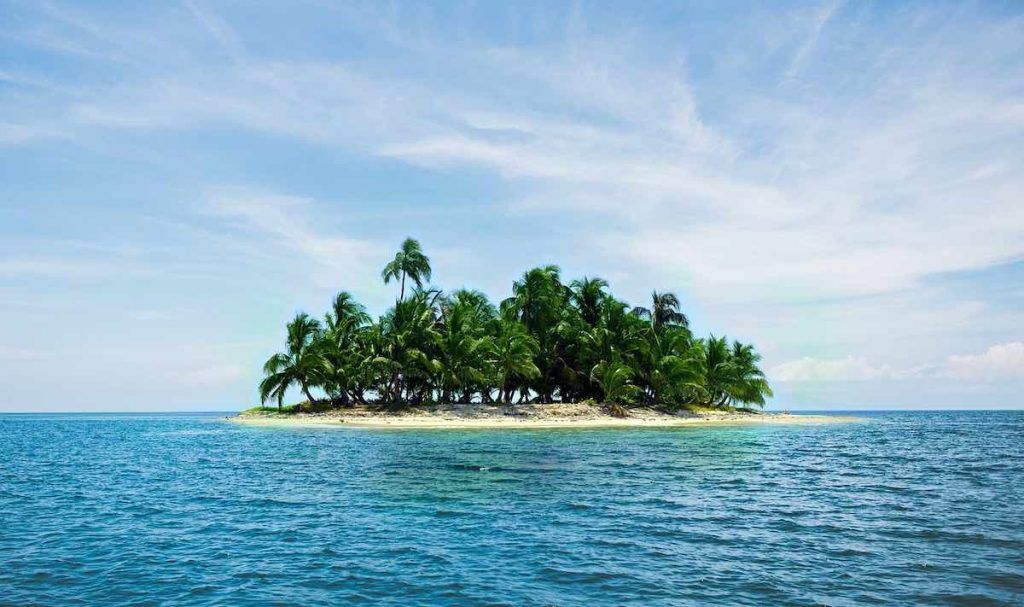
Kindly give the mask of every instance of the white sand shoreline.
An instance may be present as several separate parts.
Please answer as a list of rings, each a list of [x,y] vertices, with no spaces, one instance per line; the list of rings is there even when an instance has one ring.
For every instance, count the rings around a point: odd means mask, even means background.
[[[367,408],[345,409],[323,413],[304,413],[280,415],[272,412],[249,412],[226,418],[230,422],[253,426],[276,427],[335,427],[413,429],[533,429],[560,428],[622,428],[710,426],[765,424],[778,425],[841,423],[860,421],[859,418],[841,415],[804,415],[784,413],[711,412],[667,414],[647,409],[630,410],[628,417],[617,417],[607,414],[600,406],[581,404],[524,405],[509,409],[500,406],[456,405],[442,408],[405,410],[394,412]]]

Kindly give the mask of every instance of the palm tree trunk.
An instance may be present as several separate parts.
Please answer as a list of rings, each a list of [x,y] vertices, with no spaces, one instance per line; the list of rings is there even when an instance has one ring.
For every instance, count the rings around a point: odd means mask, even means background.
[[[314,404],[315,400],[309,391],[307,386],[304,383],[302,386],[302,392],[306,397],[310,405]]]
[[[402,275],[400,293],[400,301],[404,300],[404,296],[405,282],[406,275],[404,271],[403,270]]]
[[[398,403],[400,396],[399,375],[398,371],[394,371],[392,375],[392,379],[390,400],[394,403]]]

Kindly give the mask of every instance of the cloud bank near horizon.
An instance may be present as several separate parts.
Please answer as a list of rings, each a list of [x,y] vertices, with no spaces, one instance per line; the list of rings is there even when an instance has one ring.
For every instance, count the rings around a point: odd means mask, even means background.
[[[770,376],[777,381],[786,382],[813,381],[851,381],[892,380],[926,378],[938,378],[980,381],[1024,378],[1024,342],[1010,342],[991,346],[981,353],[948,356],[942,364],[921,365],[910,368],[898,369],[888,365],[873,365],[864,357],[849,356],[838,359],[825,360],[807,357],[779,364],[770,370]]]

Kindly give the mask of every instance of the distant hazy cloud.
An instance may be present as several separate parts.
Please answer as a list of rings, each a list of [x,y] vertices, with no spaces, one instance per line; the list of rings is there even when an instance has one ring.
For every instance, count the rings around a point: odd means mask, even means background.
[[[38,350],[27,348],[12,346],[0,345],[0,361],[10,362],[21,361],[35,361],[45,358],[46,354]]]
[[[895,369],[887,365],[873,365],[866,358],[850,356],[839,359],[818,359],[807,357],[777,365],[770,370],[770,378],[783,382],[814,381],[861,381],[885,379],[914,379],[931,377],[983,381],[1024,378],[1024,342],[1009,342],[991,346],[982,353],[950,356],[941,364],[920,366],[904,369]]]
[[[210,364],[168,373],[166,377],[170,381],[182,384],[187,387],[202,388],[211,388],[234,384],[239,380],[251,374],[251,369],[235,364],[226,364],[212,363]]]
[[[1024,378],[1024,342],[1011,342],[992,346],[984,352],[979,354],[948,357],[945,366],[945,370],[948,375],[955,378],[986,380],[992,380],[1014,378]]]
[[[840,359],[825,360],[806,357],[796,360],[783,363],[773,368],[770,373],[771,378],[778,381],[823,381],[852,380],[857,381],[890,378],[894,376],[893,368],[886,366],[873,366],[863,357],[848,356]]]

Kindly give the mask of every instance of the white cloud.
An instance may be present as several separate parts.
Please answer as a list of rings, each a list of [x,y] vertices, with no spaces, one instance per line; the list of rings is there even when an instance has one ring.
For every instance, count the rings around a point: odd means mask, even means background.
[[[195,341],[193,328],[180,323],[175,326],[151,327],[127,337],[123,334],[94,331],[90,323],[78,322],[87,329],[83,335],[70,330],[44,352],[23,345],[0,346],[0,356],[14,396],[0,400],[0,410],[56,410],[67,409],[126,410],[222,409],[240,406],[250,399],[259,375],[260,364],[278,343]],[[18,386],[28,386],[28,390],[18,393]]]
[[[128,311],[128,316],[134,320],[143,321],[158,321],[172,319],[174,315],[173,311],[160,309],[140,309],[136,310]]]
[[[514,198],[513,208],[476,208],[490,222],[517,222],[507,235],[498,226],[493,247],[477,247],[469,254],[490,263],[514,237],[517,249],[562,255],[535,239],[529,222],[559,227],[559,240],[600,273],[637,288],[628,297],[667,287],[702,306],[696,319],[762,345],[781,380],[883,380],[922,376],[1007,377],[986,353],[912,369],[907,362],[937,352],[967,352],[1019,327],[1020,309],[972,301],[978,293],[926,291],[935,275],[976,270],[1024,257],[1024,175],[1012,168],[1024,165],[1023,20],[996,20],[984,10],[969,7],[953,13],[917,6],[895,11],[855,11],[836,2],[815,9],[755,14],[693,40],[654,23],[649,33],[639,22],[589,27],[584,14],[561,40],[537,30],[540,43],[507,45],[431,27],[430,12],[337,6],[330,22],[356,26],[358,54],[340,45],[281,47],[254,13],[232,23],[229,4],[222,15],[196,0],[144,22],[131,12],[108,19],[90,10],[43,6],[44,20],[22,19],[7,39],[85,65],[72,79],[62,73],[0,73],[8,92],[0,102],[0,144],[18,145],[60,137],[84,148],[136,153],[140,134],[160,130],[233,134],[240,129],[302,143],[324,158],[373,155],[463,176],[468,166],[502,177],[507,185],[483,193],[482,199]],[[242,251],[242,264],[309,275],[321,287],[378,284],[377,271],[387,252],[361,237],[327,203],[255,189],[221,189],[208,194],[217,225],[188,225],[207,252],[199,268],[237,269],[219,253]],[[107,276],[113,266],[48,253],[33,257],[19,251],[0,262],[0,277]],[[392,218],[440,207],[448,200],[413,205],[398,199],[386,209]],[[443,236],[462,243],[477,228],[463,217]],[[864,354],[835,359],[799,358],[811,349]],[[253,178],[285,192],[287,178],[261,175]],[[733,40],[708,55],[701,48],[708,38]],[[207,175],[185,158],[180,164]]]
[[[786,73],[786,78],[792,78],[796,76],[802,66],[808,55],[813,49],[819,38],[823,29],[839,7],[840,2],[834,2],[822,5],[816,14],[812,14],[810,32],[805,42],[798,49],[790,63]]]
[[[74,258],[50,258],[18,258],[0,259],[0,277],[16,278],[21,277],[56,277],[89,278],[106,276],[126,269],[124,264],[107,261],[103,261]]]
[[[240,64],[244,62],[246,55],[245,49],[236,31],[226,22],[213,12],[207,9],[204,4],[196,0],[184,0],[184,4],[187,9],[200,23],[220,46],[235,62]]]
[[[982,353],[948,357],[945,366],[945,373],[951,377],[961,379],[992,380],[1005,379],[1024,378],[1024,342],[1017,341],[992,346]]]
[[[19,144],[37,141],[47,139],[56,139],[64,136],[61,132],[41,126],[16,124],[4,122],[0,122],[0,144]]]
[[[848,356],[844,358],[827,360],[807,357],[777,365],[770,372],[770,377],[775,380],[784,382],[799,381],[858,381],[894,378],[895,374],[892,368],[887,366],[875,366],[871,364],[863,357]]]
[[[34,361],[42,359],[46,357],[45,353],[41,351],[29,348],[0,345],[0,361],[5,361],[9,362],[16,361]]]
[[[240,365],[230,364],[210,364],[180,371],[173,372],[167,375],[169,381],[193,388],[211,388],[234,384],[251,374],[251,370]]]
[[[1024,378],[1024,342],[1017,341],[994,345],[979,354],[950,355],[941,364],[924,364],[909,368],[897,369],[887,365],[874,365],[864,357],[849,356],[838,359],[819,359],[806,357],[777,365],[770,370],[769,377],[780,382],[827,381],[860,381],[928,378],[938,378],[977,381],[981,382]]]
[[[288,252],[297,253],[315,265],[312,277],[324,286],[351,285],[367,285],[377,280],[375,268],[385,256],[384,249],[373,242],[344,235],[339,232],[327,234],[315,223],[312,215],[316,206],[314,200],[254,190],[223,188],[209,192],[208,200],[210,210],[215,214],[233,221],[242,229],[263,240],[263,250],[279,247]]]
[[[436,71],[400,70],[370,62],[247,58],[238,31],[206,6],[190,1],[191,29],[201,27],[233,61],[196,61],[186,53],[173,68],[141,74],[118,85],[81,88],[69,94],[63,112],[46,112],[45,125],[82,133],[95,129],[182,129],[227,124],[329,146],[361,150],[433,167],[481,166],[497,172],[520,189],[521,209],[586,217],[574,234],[609,257],[673,284],[688,284],[705,301],[759,301],[780,296],[798,300],[896,292],[935,274],[973,270],[1024,256],[1024,176],[1009,169],[1024,162],[1024,101],[1016,84],[1022,80],[1015,36],[989,35],[994,25],[983,21],[968,29],[934,12],[912,15],[897,47],[887,38],[863,40],[854,56],[844,50],[859,26],[841,18],[844,8],[836,3],[796,14],[800,29],[762,32],[791,52],[789,66],[760,65],[762,74],[775,80],[753,89],[728,74],[694,83],[683,47],[653,54],[631,34],[596,35],[576,26],[558,44],[514,47],[472,41],[442,42],[417,29],[416,45],[403,47],[401,19],[361,14],[347,16],[376,28],[413,62],[426,58],[460,77],[439,87]],[[247,201],[238,213],[318,259],[358,254],[354,241],[295,238],[304,229],[266,223],[276,213],[264,202]],[[72,36],[102,48],[103,27],[74,14]],[[172,48],[177,30],[170,28],[152,43]],[[759,52],[757,36],[745,41],[747,54]],[[1021,21],[999,26],[1021,34]],[[955,45],[935,31],[957,36]]]

